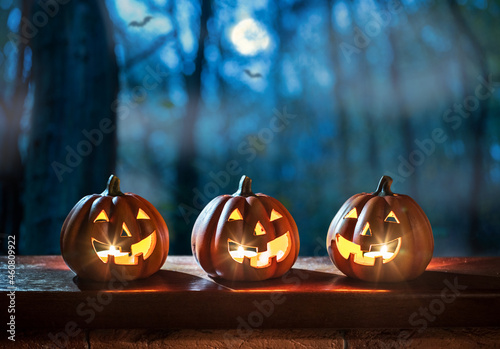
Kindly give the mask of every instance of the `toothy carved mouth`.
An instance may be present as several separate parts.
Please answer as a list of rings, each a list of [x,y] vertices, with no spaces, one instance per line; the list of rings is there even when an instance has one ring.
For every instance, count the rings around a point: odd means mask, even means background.
[[[244,258],[250,258],[250,266],[257,268],[263,268],[271,265],[272,258],[276,257],[277,262],[284,260],[287,256],[291,248],[291,240],[290,233],[288,232],[267,243],[267,250],[259,253],[258,248],[240,244],[228,238],[228,249],[232,259],[239,263],[243,263]]]
[[[401,244],[401,238],[394,239],[386,243],[370,245],[369,251],[362,251],[360,245],[346,239],[339,234],[337,234],[335,240],[337,249],[344,259],[348,259],[352,253],[354,256],[354,263],[369,266],[373,266],[377,258],[381,258],[384,264],[389,262],[395,258],[399,251]]]
[[[121,247],[103,243],[92,237],[92,245],[97,255],[102,262],[107,263],[110,255],[114,257],[114,264],[121,265],[137,265],[140,255],[145,260],[152,254],[156,245],[156,231],[153,231],[149,236],[138,242],[130,246],[130,252],[122,252]]]

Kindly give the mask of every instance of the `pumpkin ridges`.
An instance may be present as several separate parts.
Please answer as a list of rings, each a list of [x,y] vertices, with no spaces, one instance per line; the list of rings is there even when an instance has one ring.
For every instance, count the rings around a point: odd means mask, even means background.
[[[222,211],[217,215],[214,218],[217,222],[215,230],[211,235],[210,242],[210,257],[217,276],[225,278],[232,278],[231,273],[236,273],[239,269],[241,265],[236,265],[231,269],[232,263],[227,263],[232,261],[232,260],[228,252],[228,233],[226,233],[225,228],[230,232],[234,224],[245,224],[243,221],[239,223],[227,221],[231,213],[236,207],[245,218],[247,209],[245,197],[239,196],[234,196],[219,205],[222,206]],[[247,241],[236,241],[240,243],[247,243]],[[210,229],[206,231],[210,236]],[[232,224],[226,227],[227,224]],[[222,256],[225,258],[220,258]]]
[[[356,224],[358,220],[350,219],[344,219],[344,218],[352,208],[357,207],[364,207],[367,201],[374,197],[370,195],[372,194],[363,193],[361,194],[357,194],[353,196],[346,201],[338,212],[335,216],[330,225],[329,230],[333,233],[335,232],[332,228],[340,224],[344,225],[345,224]],[[350,236],[343,236],[349,239],[352,239],[352,233],[350,233]],[[360,214],[360,210],[358,210],[357,213]],[[332,235],[331,238],[335,238]],[[328,236],[327,241],[328,243]]]
[[[414,244],[415,254],[419,256],[420,265],[419,269],[423,272],[431,260],[434,247],[434,243],[431,224],[421,207],[409,196],[405,196],[406,201],[405,202],[409,211],[413,212],[413,214],[408,216],[409,219],[414,231],[419,232],[415,235]],[[422,273],[419,273],[415,272],[415,278]]]
[[[267,247],[267,242],[272,240],[279,236],[276,231],[274,226],[270,220],[269,216],[270,210],[266,205],[268,201],[271,202],[267,196],[261,196],[259,197],[255,196],[246,198],[246,206],[250,213],[250,220],[253,222],[259,221],[262,225],[266,231],[266,234],[261,236],[264,237],[265,235],[265,240],[258,237],[253,238],[258,242],[253,242],[251,246],[258,247],[260,251],[264,251]],[[243,215],[248,219],[249,217],[248,215]],[[250,228],[252,229],[255,227],[251,226]]]
[[[409,222],[404,213],[400,208],[401,200],[388,200],[388,198],[392,198],[392,196],[375,196],[366,202],[362,209],[363,215],[359,217],[360,224],[357,228],[362,231],[364,222],[370,221],[371,228],[374,235],[373,239],[384,237],[378,240],[377,243],[383,243],[385,240],[389,241],[401,236],[401,230],[406,230],[411,229]],[[400,223],[389,223],[384,221],[387,215],[391,211],[396,212]]]
[[[161,268],[165,262],[167,258],[169,247],[169,233],[167,225],[158,211],[151,203],[140,196],[132,193],[126,193],[125,195],[134,199],[134,209],[132,212],[135,223],[138,230],[142,230],[136,218],[139,208],[146,208],[146,212],[150,218],[152,224],[156,229],[157,246],[154,252],[149,258],[159,258],[159,268]],[[156,251],[163,252],[157,254]],[[146,268],[144,263],[142,268]],[[152,234],[152,231],[147,233]],[[127,206],[130,208],[130,204]],[[152,274],[150,272],[148,276]]]
[[[294,264],[298,256],[300,248],[300,242],[298,230],[297,226],[293,218],[289,212],[280,201],[272,197],[262,194],[258,193],[257,196],[264,200],[261,201],[266,208],[266,211],[269,213],[274,209],[278,208],[279,213],[283,215],[283,218],[279,219],[286,219],[280,223],[286,222],[288,228],[285,230],[288,230],[290,234],[291,242],[293,248],[285,258],[284,260],[277,264],[277,268],[274,273],[275,277],[279,277],[289,270]],[[289,257],[293,256],[293,258]]]
[[[91,195],[93,196],[88,196],[79,201],[67,216],[63,225],[64,231],[65,232],[69,230],[75,229],[75,226],[79,226],[83,224],[89,218],[84,215],[79,215],[78,212],[82,210],[86,210],[87,208],[92,206],[93,203],[98,196]],[[61,235],[61,242],[66,245],[68,242],[72,242],[80,237],[80,236],[76,234],[72,235],[65,233]]]
[[[262,195],[245,198],[252,215],[257,218],[250,220],[253,222],[259,221],[266,231],[266,234],[255,238],[258,243],[252,242],[251,245],[259,248],[259,252],[264,252],[267,248],[267,243],[280,236],[277,232],[274,225],[270,221],[270,211],[266,205],[268,200],[272,202],[268,196]],[[264,269],[259,269],[254,273],[267,275],[264,279],[271,275],[274,277],[280,276],[277,274],[278,268],[278,264],[271,259],[270,262],[270,266]],[[247,269],[248,270],[253,271],[253,269]],[[252,225],[250,228],[254,228]],[[262,278],[260,274],[259,277]]]
[[[221,213],[224,208],[226,203],[232,196],[226,195],[214,198],[202,211],[194,224],[192,236],[192,248],[193,254],[199,265],[211,276],[217,276],[217,274],[211,257],[213,248],[215,235],[210,236],[210,232],[216,229],[218,224]]]
[[[327,239],[328,252],[332,260],[338,268],[348,276],[370,281],[385,281],[389,282],[407,280],[417,277],[424,271],[432,256],[433,245],[432,230],[429,222],[425,214],[418,204],[408,196],[392,193],[390,186],[392,179],[383,177],[376,192],[370,194],[364,193],[356,195],[347,200],[335,216],[329,228]],[[401,238],[400,247],[394,258],[384,264],[380,258],[375,259],[375,266],[365,265],[353,262],[353,253],[346,259],[341,255],[336,246],[335,238],[337,234],[352,237],[347,241],[352,241],[360,246],[360,249],[366,251],[369,246],[380,240],[384,242],[392,241],[398,234]],[[343,219],[353,206],[358,208],[358,218],[354,228],[351,218]],[[370,228],[376,239],[359,236],[365,223],[370,222]],[[400,223],[385,222],[385,215],[392,210]],[[353,202],[358,199],[363,204]]]
[[[388,264],[382,266],[379,271],[380,275],[372,280],[385,279],[387,280],[392,279],[408,279],[412,274],[417,265],[416,261],[412,259],[411,263],[400,262],[401,260],[409,258],[404,254],[410,251],[415,251],[415,234],[409,232],[413,232],[413,227],[410,222],[408,215],[403,209],[404,201],[404,195],[394,196],[388,195],[384,196],[378,196],[369,202],[379,198],[385,205],[379,204],[383,209],[379,218],[380,220],[384,220],[386,215],[389,211],[394,211],[400,222],[401,223],[383,223],[379,221],[379,226],[375,226],[375,234],[384,229],[392,229],[397,231],[391,235],[385,231],[386,240],[390,241],[398,236],[401,237],[401,244],[400,251],[393,261]],[[397,233],[399,231],[403,231],[403,233]],[[375,205],[374,201],[372,204]]]
[[[357,219],[344,219],[348,212],[354,207],[362,208],[373,196],[367,192],[354,195],[348,199],[337,213],[331,223],[328,231],[326,244],[328,252],[332,259],[343,258],[335,248],[335,238],[338,233],[352,242],[355,227],[357,223]],[[354,277],[354,272],[350,264],[346,264],[344,273],[349,276]],[[360,214],[360,208],[356,213]],[[349,227],[353,226],[352,229]]]
[[[103,281],[110,280],[113,276],[111,272],[115,272],[125,279],[130,280],[149,276],[162,267],[168,252],[168,229],[162,217],[150,202],[134,194],[123,194],[116,196],[94,194],[86,197],[76,204],[69,214],[61,232],[61,250],[64,259],[70,268],[81,278]],[[137,243],[148,236],[156,230],[156,242],[152,251],[145,260],[143,255],[138,255],[138,263],[126,265],[113,263],[114,258],[110,255],[106,264],[96,255],[92,242],[94,238],[103,243],[118,245],[127,250],[132,244]],[[136,217],[139,208],[143,209],[149,217],[148,223],[139,224]],[[110,222],[93,222],[102,210],[106,212]],[[124,222],[131,234],[130,241],[128,237],[121,237],[121,231]],[[121,242],[120,238],[126,239]]]
[[[98,238],[98,240],[102,241],[101,237],[96,236],[96,232],[98,229],[100,223],[94,223],[94,219],[98,216],[101,211],[104,210],[110,220],[110,224],[113,224],[115,213],[115,206],[112,201],[112,198],[108,196],[98,196],[93,202],[88,214],[88,219],[84,222],[86,227],[88,224],[88,228],[85,227],[84,229],[91,229],[93,232],[93,237]],[[109,231],[109,229],[105,229],[106,233],[105,235],[104,232],[102,238],[109,240],[113,238],[114,232]],[[99,234],[102,229],[103,228],[99,229]],[[103,224],[107,224],[109,223],[101,223]]]
[[[71,219],[67,219],[71,217],[72,217],[74,213],[78,210],[78,208],[85,204],[85,202],[91,198],[92,197],[98,195],[94,194],[96,195],[90,195],[86,196],[78,201],[76,205],[70,210],[70,212],[63,223],[62,230],[62,231],[65,230],[69,223]],[[61,240],[63,238],[62,234],[61,236]]]
[[[130,245],[132,243],[137,243],[153,232],[151,231],[143,231],[137,221],[136,216],[139,207],[143,207],[141,202],[131,195],[121,195],[113,197],[112,201],[120,217],[124,217],[122,224],[115,224],[115,230],[110,233],[116,237],[120,237],[123,227],[123,223],[127,225],[128,229],[137,233],[131,235],[133,237],[122,237],[126,245]],[[148,259],[148,264],[144,263],[142,256],[138,258],[138,263],[135,267],[141,275],[146,277],[150,275],[150,265],[155,265],[161,267],[162,263],[158,262],[158,255],[162,256],[165,254],[160,250],[163,249],[161,238],[159,240],[160,230],[157,233],[157,244],[152,254]]]
[[[208,231],[208,249],[204,249],[204,252],[208,252],[210,262],[216,276],[219,277],[223,276],[223,273],[218,266],[218,260],[214,260],[213,256],[216,256],[220,254],[217,250],[217,246],[221,246],[227,251],[227,241],[225,240],[219,244],[217,242],[220,237],[219,232],[223,219],[227,219],[230,213],[228,212],[226,215],[225,210],[230,211],[230,207],[234,204],[233,198],[229,197],[228,196],[227,200],[221,200],[220,208],[221,210],[220,212],[218,207],[215,211],[214,224],[215,222],[215,234],[210,234]],[[226,258],[231,258],[227,254]],[[219,214],[215,213],[215,212],[219,211]]]
[[[259,254],[267,249],[267,243],[284,234],[276,231],[278,225],[282,229],[283,225],[275,224],[270,221],[271,210],[267,208],[266,204],[271,205],[283,215],[280,219],[291,221],[286,228],[296,226],[287,210],[281,204],[277,205],[273,199],[265,195],[253,194],[249,185],[251,179],[243,177],[241,183],[247,182],[246,189],[240,190],[227,199],[223,196],[220,202],[217,197],[206,206],[198,218],[193,229],[192,246],[195,256],[199,264],[209,275],[216,276],[231,280],[261,280],[279,276],[291,267],[290,260],[295,261],[299,246],[293,246],[294,241],[298,242],[298,232],[295,240],[294,231],[290,231],[292,248],[288,253],[293,255],[287,255],[277,267],[276,257],[271,257],[269,266],[252,267],[250,263],[251,259],[247,257],[243,258],[241,263],[232,259],[228,249],[228,239],[243,245],[257,248]],[[239,211],[243,218],[240,222],[227,220],[236,207]],[[259,221],[267,234],[254,235],[254,228]],[[206,257],[204,263],[202,256],[207,254],[211,257]],[[206,240],[210,240],[209,249]]]
[[[92,264],[94,251],[91,245],[91,241],[87,242],[79,231],[79,227],[86,226],[89,219],[88,215],[80,214],[80,212],[85,212],[90,209],[94,202],[99,196],[95,194],[87,196],[78,202],[66,218],[67,224],[63,224],[64,229],[61,233],[61,251],[63,258],[68,266],[76,273],[88,278],[92,275],[87,276],[90,262]],[[74,249],[73,246],[78,246],[83,244],[83,253],[81,249]],[[82,259],[88,262],[86,263],[82,263],[74,262]]]
[[[168,252],[169,244],[169,232],[168,227],[165,222],[158,210],[148,201],[140,196],[132,193],[124,194],[134,198],[137,202],[135,206],[136,210],[137,210],[143,206],[146,206],[147,210],[153,214],[149,215],[150,219],[153,223],[153,225],[157,227],[158,234],[162,242],[165,246]],[[135,217],[137,214],[137,212],[133,212]],[[166,254],[165,257],[166,260]]]
[[[234,264],[228,252],[228,243],[227,241],[228,235],[233,235],[234,240],[241,244],[259,248],[262,253],[264,245],[260,245],[255,242],[261,239],[252,235],[250,239],[247,236],[248,230],[254,228],[253,223],[256,223],[255,216],[259,216],[266,217],[265,209],[261,202],[254,196],[249,196],[245,197],[241,196],[237,196],[230,199],[225,203],[223,211],[219,216],[217,228],[214,239],[212,239],[212,255],[219,258],[212,259],[217,276],[228,279],[237,280],[252,280],[254,281],[268,279],[270,274],[274,276],[274,263],[265,268],[254,268],[249,266],[249,260],[245,258],[242,264]],[[237,222],[228,222],[227,220],[232,211],[238,208],[245,219],[253,222],[249,225],[243,220],[240,224],[244,224],[243,231],[238,236],[234,236],[235,233],[229,233]],[[270,240],[269,236],[265,236],[265,240]],[[265,223],[261,218],[261,223]]]
[[[354,264],[350,265],[355,277],[370,281],[376,281],[380,280],[389,282],[405,280],[409,280],[421,274],[425,268],[421,269],[421,263],[416,252],[415,241],[416,234],[405,234],[402,239],[400,252],[390,264],[385,264],[377,270],[377,266],[369,267]],[[407,225],[406,231],[414,231],[414,226],[411,225],[408,215],[404,213],[401,205],[405,203],[408,196],[398,194],[397,196],[380,196],[374,197],[363,206],[362,210],[365,211],[368,205],[374,205],[374,200],[378,198],[383,199],[392,210],[397,213],[401,225]],[[412,253],[412,258],[411,263],[401,262],[402,258],[407,259],[406,253]],[[367,272],[367,268],[372,268],[372,272]],[[391,240],[390,236],[387,240]],[[425,266],[429,263],[427,262]]]

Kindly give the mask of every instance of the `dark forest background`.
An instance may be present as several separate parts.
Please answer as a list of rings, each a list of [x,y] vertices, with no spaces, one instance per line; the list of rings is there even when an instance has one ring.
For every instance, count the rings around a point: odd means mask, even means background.
[[[412,1],[262,0],[254,1],[144,0],[0,0],[0,237],[4,254],[8,235],[16,235],[20,254],[59,254],[60,226],[73,205],[84,195],[102,192],[111,172],[121,177],[123,191],[133,191],[155,204],[170,227],[171,254],[190,254],[191,227],[202,207],[217,195],[233,193],[242,174],[252,177],[255,191],[277,197],[290,210],[299,227],[302,255],[326,255],[324,241],[330,221],[345,200],[355,193],[375,191],[379,178],[386,173],[394,178],[393,191],[410,195],[423,207],[433,226],[436,255],[500,255],[500,119],[500,1]]]

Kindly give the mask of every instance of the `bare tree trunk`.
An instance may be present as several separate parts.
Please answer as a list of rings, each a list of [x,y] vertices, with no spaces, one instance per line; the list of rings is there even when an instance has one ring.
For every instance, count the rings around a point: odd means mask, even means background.
[[[204,61],[205,41],[208,37],[207,24],[208,19],[212,16],[212,2],[209,0],[201,0],[200,31],[198,39],[198,46],[195,61],[195,69],[193,73],[185,78],[187,91],[189,98],[180,134],[180,144],[179,157],[176,164],[177,182],[177,188],[176,203],[183,204],[193,207],[193,189],[197,187],[198,183],[198,173],[194,163],[196,156],[195,127],[200,113],[202,83],[201,78]],[[188,224],[185,223],[184,217],[178,215],[173,229],[175,242],[177,246],[177,250],[179,254],[187,254],[191,253],[191,231],[195,217],[191,216]]]
[[[17,49],[18,53],[17,60],[15,85],[13,95],[9,100],[1,100],[0,104],[6,120],[6,127],[0,131],[0,148],[2,152],[2,158],[0,164],[0,245],[3,253],[7,253],[8,236],[12,236],[18,248],[18,242],[19,232],[23,216],[22,193],[24,170],[20,155],[18,144],[20,133],[20,120],[23,114],[25,100],[28,93],[29,75],[25,78],[23,76],[25,68],[24,63],[24,53],[28,44],[20,39]],[[21,11],[22,17],[30,17],[30,6],[28,0],[23,0],[21,4]]]
[[[372,97],[374,92],[373,90],[375,85],[374,78],[374,73],[369,64],[365,52],[363,52],[363,58],[361,61],[359,72],[361,77],[362,75],[365,80],[363,84],[362,92],[358,100],[362,101],[361,110],[361,115],[364,116],[364,120],[366,124],[366,134],[368,141],[367,157],[366,162],[369,166],[371,172],[369,178],[377,178],[383,175],[380,171],[380,164],[379,151],[377,142],[378,136],[377,128],[378,124],[375,119],[374,105],[377,101]]]
[[[341,42],[333,32],[333,18],[331,15],[327,17],[330,19],[330,23],[328,32],[330,45],[330,56],[333,63],[333,67],[336,78],[334,93],[338,106],[337,110],[338,128],[337,144],[336,148],[339,153],[339,159],[338,168],[342,169],[342,173],[351,173],[352,168],[350,163],[348,149],[349,151],[349,130],[345,91],[341,86],[345,86],[345,78],[340,61],[340,56],[341,50],[339,50]],[[340,183],[337,184],[343,197],[348,197],[350,194],[348,189],[349,187],[349,176],[340,176]],[[334,1],[330,0],[328,8],[330,9],[334,6]]]
[[[402,142],[402,156],[407,158],[413,150],[414,144],[413,142],[414,138],[413,130],[411,124],[411,116],[408,108],[407,97],[403,88],[402,83],[401,75],[397,65],[400,61],[398,54],[400,50],[397,44],[396,32],[394,28],[389,29],[389,40],[392,47],[393,57],[390,72],[394,94],[394,98],[396,106],[396,117],[399,125]],[[409,193],[412,197],[418,197],[417,183],[415,174],[413,171],[407,178],[408,181]],[[414,172],[419,169],[414,168]]]
[[[472,169],[471,173],[467,203],[467,210],[469,217],[468,232],[469,230],[469,244],[472,254],[487,250],[491,246],[492,236],[488,239],[487,235],[493,233],[487,230],[481,222],[480,216],[481,200],[481,190],[484,179],[483,175],[484,163],[484,153],[488,153],[484,148],[483,140],[488,114],[488,101],[484,101],[479,104],[479,110],[471,115],[469,119],[468,131],[470,135],[470,152]],[[471,30],[462,14],[458,5],[455,1],[450,0],[448,3],[461,37],[466,38],[469,43],[472,47],[480,75],[487,81],[489,72],[488,65],[484,50],[480,44],[479,39]],[[464,100],[468,93],[466,86],[467,76],[466,78],[465,67],[462,67],[462,80],[464,88],[463,94]],[[464,57],[465,52],[460,44],[459,49]],[[475,87],[471,85],[470,90]]]
[[[61,226],[69,210],[82,196],[102,191],[108,177],[114,170],[116,158],[116,114],[113,107],[118,91],[118,71],[114,50],[114,43],[109,16],[103,2],[98,0],[83,0],[60,5],[59,10],[38,33],[32,40],[33,52],[33,81],[35,86],[34,103],[26,165],[25,185],[25,219],[21,232],[21,252],[25,254],[59,254],[59,239]],[[43,10],[34,4],[34,12]]]

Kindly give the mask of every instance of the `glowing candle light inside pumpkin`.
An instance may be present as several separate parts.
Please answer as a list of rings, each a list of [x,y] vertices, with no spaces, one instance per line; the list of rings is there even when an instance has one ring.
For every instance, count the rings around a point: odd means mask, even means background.
[[[388,247],[385,245],[381,246],[381,247],[379,251],[375,251],[365,252],[364,255],[366,257],[373,257],[371,258],[379,257],[383,257],[384,259],[388,259],[392,257],[395,254],[392,252],[388,252]]]
[[[112,244],[109,248],[109,250],[105,250],[97,252],[97,254],[101,257],[107,257],[108,255],[112,255],[116,257],[128,256],[130,254],[126,252],[122,252],[114,246]]]
[[[246,249],[242,246],[240,246],[236,249],[238,250],[230,251],[230,255],[234,258],[239,258],[241,259],[245,257],[251,258],[256,256],[257,254],[258,253],[252,250],[244,250]]]

